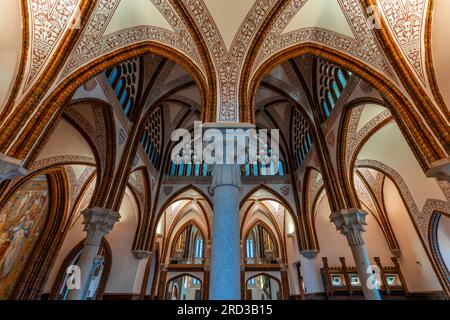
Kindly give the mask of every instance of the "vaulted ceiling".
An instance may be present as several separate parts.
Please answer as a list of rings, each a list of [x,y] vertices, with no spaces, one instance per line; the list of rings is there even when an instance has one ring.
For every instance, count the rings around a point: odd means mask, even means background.
[[[450,28],[446,14],[450,9],[450,4],[443,0],[190,0],[22,0],[22,11],[17,1],[2,1],[0,5],[1,12],[9,12],[0,23],[1,48],[0,53],[0,106],[5,104],[12,91],[16,96],[16,101],[20,101],[33,87],[49,66],[58,67],[59,72],[53,83],[54,88],[81,68],[90,64],[94,61],[130,46],[146,42],[156,43],[177,53],[198,72],[221,99],[218,105],[217,120],[239,121],[239,107],[240,91],[266,61],[291,47],[306,43],[320,45],[346,55],[393,82],[402,90],[402,83],[386,55],[386,45],[380,42],[373,28],[381,25],[403,57],[420,85],[434,100],[437,83],[445,101],[450,102],[448,79],[450,45],[447,40]],[[20,23],[27,27],[22,33],[18,32]],[[80,12],[83,19],[74,19]],[[55,54],[65,62],[55,60]],[[432,39],[432,46],[425,45]],[[382,23],[376,18],[382,15]]]

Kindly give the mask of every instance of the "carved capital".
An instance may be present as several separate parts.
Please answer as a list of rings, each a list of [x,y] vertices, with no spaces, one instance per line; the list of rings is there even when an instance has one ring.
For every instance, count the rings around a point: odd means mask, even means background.
[[[0,154],[0,182],[2,182],[6,180],[10,180],[18,177],[22,177],[27,175],[28,174],[27,170],[23,167],[23,162],[14,158],[12,158],[2,154]]]
[[[450,157],[447,158],[443,159],[442,159],[432,163],[431,165],[431,169],[430,169],[426,172],[426,176],[430,178],[435,178],[439,180],[440,181],[445,181],[450,182]]]
[[[303,250],[305,251],[300,251],[300,254],[307,259],[310,260],[314,259],[318,254],[320,252],[317,250]]]
[[[348,242],[350,246],[364,245],[363,233],[365,232],[366,221],[366,217],[368,213],[362,210],[358,209],[347,209],[332,213],[330,217],[330,221],[334,223],[336,227],[341,233],[347,237]]]
[[[103,237],[109,232],[113,229],[114,225],[120,220],[120,214],[109,209],[99,208],[94,208],[90,209],[87,209],[82,212],[84,219],[83,223],[84,227],[84,231],[88,233],[85,241],[85,245],[90,245],[99,246]]]
[[[241,183],[240,165],[229,165],[223,164],[221,165],[214,165],[213,174],[213,180],[212,187],[215,192],[216,187],[224,186],[229,185],[227,186],[232,186],[239,187]]]
[[[151,256],[152,254],[152,252],[143,250],[134,250],[132,252],[136,259],[141,260],[143,260]]]

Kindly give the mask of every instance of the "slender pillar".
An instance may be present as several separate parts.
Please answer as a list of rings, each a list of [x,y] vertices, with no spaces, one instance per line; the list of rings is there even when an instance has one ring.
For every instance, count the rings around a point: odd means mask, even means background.
[[[10,180],[19,177],[26,176],[28,171],[24,169],[22,165],[22,161],[12,158],[2,154],[0,154],[0,183],[6,180]]]
[[[84,242],[84,246],[77,266],[81,269],[80,280],[81,288],[72,290],[68,295],[68,300],[85,300],[90,283],[94,270],[95,262],[100,246],[102,240],[105,235],[112,230],[115,223],[119,221],[120,217],[120,214],[109,209],[97,208],[87,209],[82,212],[84,219],[83,223],[84,225],[84,229],[87,233],[87,236]]]
[[[351,248],[356,265],[363,292],[366,300],[382,300],[376,285],[372,284],[372,275],[369,269],[371,265],[367,253],[363,235],[366,223],[365,220],[368,213],[357,209],[352,209],[348,210],[344,210],[331,214],[330,219],[341,233],[346,236],[348,242]]]
[[[213,177],[213,187],[214,193],[213,202],[214,208],[211,259],[210,288],[210,300],[240,300],[241,296],[240,287],[240,248],[239,207],[240,191],[239,187],[240,183],[240,165],[219,164],[214,166]]]

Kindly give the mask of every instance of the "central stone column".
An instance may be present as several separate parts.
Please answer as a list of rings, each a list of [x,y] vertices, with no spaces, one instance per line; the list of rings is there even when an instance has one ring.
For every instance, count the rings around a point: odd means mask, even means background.
[[[240,183],[240,165],[231,165],[223,164],[221,165],[215,165],[213,171],[213,189],[214,193],[213,200],[214,209],[212,238],[211,261],[210,288],[210,300],[240,300],[240,248],[239,207],[240,191],[239,187]]]
[[[218,123],[212,124],[204,124],[204,129],[214,129],[223,133],[223,140],[224,144],[223,153],[223,163],[215,163],[213,167],[213,179],[212,186],[214,211],[213,218],[211,253],[210,284],[210,294],[209,298],[212,300],[241,300],[241,295],[240,268],[241,264],[240,255],[240,218],[239,214],[241,173],[241,164],[237,159],[239,156],[238,152],[244,152],[245,148],[243,140],[238,139],[239,134],[234,131],[237,135],[229,134],[231,130],[238,130],[242,133],[249,129],[255,128],[252,124]]]
[[[109,209],[97,208],[87,209],[82,212],[84,219],[84,229],[87,233],[87,236],[84,242],[84,246],[78,263],[81,272],[80,279],[81,288],[72,290],[69,293],[67,299],[70,300],[85,300],[87,295],[93,273],[95,269],[95,262],[103,237],[112,230],[115,223],[119,221],[120,217],[120,214]]]
[[[377,287],[373,282],[373,277],[370,266],[371,266],[367,253],[363,235],[366,223],[365,220],[368,213],[361,210],[353,209],[349,210],[343,210],[331,214],[330,219],[341,233],[346,236],[348,242],[351,248],[356,265],[362,289],[366,300],[382,300]]]

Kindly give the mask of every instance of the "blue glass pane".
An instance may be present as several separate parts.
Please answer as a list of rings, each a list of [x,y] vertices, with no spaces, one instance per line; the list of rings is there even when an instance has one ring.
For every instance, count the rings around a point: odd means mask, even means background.
[[[346,88],[347,86],[347,81],[342,70],[339,70],[338,73],[338,77],[341,84],[343,88]]]
[[[340,98],[341,94],[341,93],[336,82],[335,83],[334,81],[332,86],[334,91],[337,98],[338,99]]]
[[[121,79],[117,85],[115,91],[116,96],[119,96],[121,90],[123,85],[123,80]]]
[[[175,163],[172,162],[171,166],[170,175],[171,176],[175,176],[176,174],[176,167]]]
[[[250,164],[246,164],[245,167],[245,176],[249,177],[250,176],[251,176]]]
[[[275,174],[275,168],[274,163],[272,160],[270,163],[270,175],[274,176]]]
[[[204,162],[203,169],[203,176],[207,176],[208,174],[208,165],[205,163]]]
[[[328,118],[330,117],[330,113],[329,109],[328,104],[325,99],[324,101],[323,99],[323,108],[327,119]]]
[[[310,148],[312,145],[312,140],[309,132],[308,131],[307,136],[308,141]]]
[[[284,176],[284,170],[283,163],[280,159],[279,162],[279,174],[280,176]]]
[[[328,97],[330,105],[331,103],[331,108],[334,109],[335,105],[335,103],[332,96],[331,92],[328,92]]]
[[[253,164],[253,176],[259,176],[259,168],[257,163]]]
[[[127,99],[127,91],[125,90],[122,95],[120,99],[120,105],[123,106],[124,106],[125,103]]]
[[[198,164],[195,164],[195,176],[199,176],[200,174],[200,166],[202,165]]]
[[[112,72],[108,80],[108,83],[112,86],[118,75],[118,71],[117,67],[115,67]]]
[[[184,174],[184,170],[185,164],[183,163],[181,163],[179,167],[178,174],[178,176],[183,176]]]
[[[131,100],[129,100],[125,109],[125,113],[127,116],[128,117],[129,117],[132,106],[132,104]]]
[[[187,170],[186,174],[187,176],[191,176],[192,174],[192,164],[188,163],[190,164],[187,164]]]

